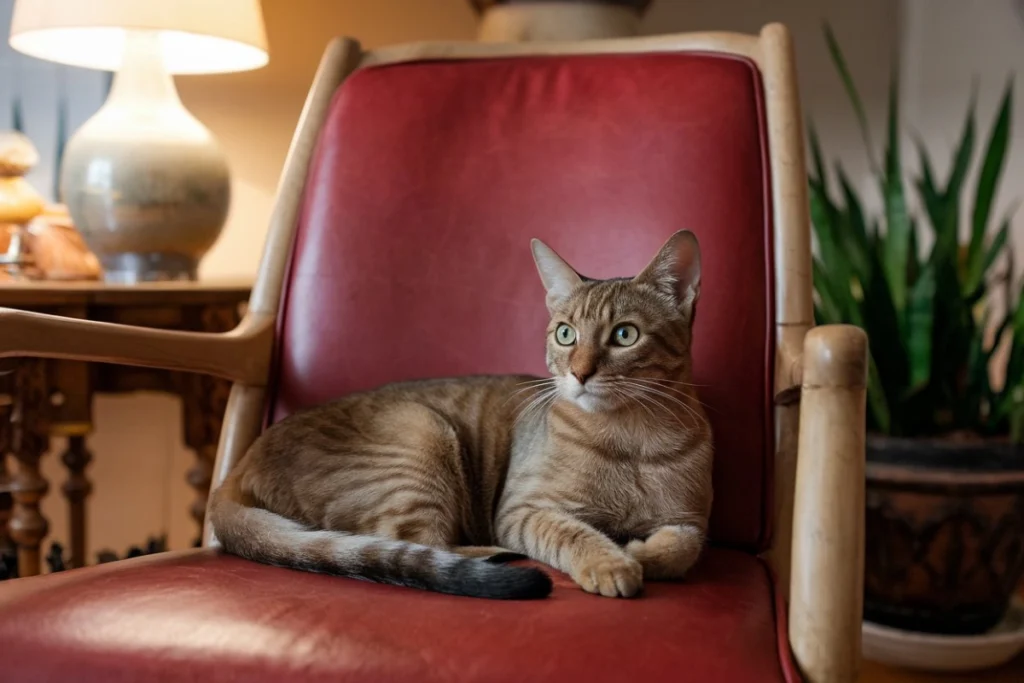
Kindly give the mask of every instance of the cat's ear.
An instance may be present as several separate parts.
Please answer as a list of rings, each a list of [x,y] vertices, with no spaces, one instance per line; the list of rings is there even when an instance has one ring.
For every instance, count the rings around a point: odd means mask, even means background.
[[[582,283],[580,275],[549,247],[538,239],[534,238],[531,242],[532,253],[541,279],[547,293],[547,305],[550,307],[569,297],[573,289]]]
[[[687,230],[681,230],[672,235],[642,272],[634,278],[634,282],[642,282],[653,286],[664,293],[673,297],[680,309],[691,316],[700,294],[701,266],[701,257],[699,244],[695,235]]]

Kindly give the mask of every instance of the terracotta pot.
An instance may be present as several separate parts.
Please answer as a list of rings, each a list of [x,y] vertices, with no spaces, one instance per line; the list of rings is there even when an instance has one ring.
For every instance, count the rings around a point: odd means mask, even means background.
[[[905,439],[869,436],[867,442],[865,593],[864,618],[872,622],[913,631],[953,634],[978,634],[993,628],[1003,617],[1024,572],[1024,447],[1001,440]]]

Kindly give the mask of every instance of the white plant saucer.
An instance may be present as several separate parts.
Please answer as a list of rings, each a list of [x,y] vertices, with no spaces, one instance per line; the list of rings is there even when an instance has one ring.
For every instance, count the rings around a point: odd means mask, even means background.
[[[1014,599],[1003,621],[987,633],[974,636],[956,636],[924,633],[901,630],[866,621],[862,625],[863,659],[888,665],[925,671],[942,672],[970,671],[994,667],[1010,661],[1024,649],[1024,604],[1018,599]]]

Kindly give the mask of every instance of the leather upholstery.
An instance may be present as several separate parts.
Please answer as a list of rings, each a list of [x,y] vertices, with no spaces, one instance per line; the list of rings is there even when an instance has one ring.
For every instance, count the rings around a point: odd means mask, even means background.
[[[768,541],[773,440],[770,398],[773,384],[771,228],[762,99],[758,72],[748,60],[709,54],[648,54],[494,59],[465,62],[425,62],[376,67],[357,72],[339,89],[313,160],[284,303],[272,419],[352,391],[399,379],[499,372],[544,372],[545,298],[530,255],[529,239],[539,236],[585,274],[597,277],[636,275],[673,231],[692,228],[702,244],[704,277],[695,334],[695,372],[716,433],[715,502],[711,533],[716,542],[756,550]]]
[[[686,583],[651,583],[642,597],[631,601],[590,596],[557,573],[554,595],[546,601],[506,602],[454,597],[260,565],[207,550],[162,554],[0,585],[0,680],[15,683],[176,683],[180,682],[255,683],[360,683],[473,681],[550,683],[615,681],[744,683],[786,680],[776,649],[775,612],[770,579],[761,561],[745,553],[711,550]]]

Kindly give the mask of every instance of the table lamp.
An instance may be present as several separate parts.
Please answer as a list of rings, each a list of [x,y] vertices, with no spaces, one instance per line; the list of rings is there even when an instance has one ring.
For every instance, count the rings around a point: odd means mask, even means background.
[[[68,140],[60,170],[59,191],[77,229],[102,265],[106,281],[118,283],[196,279],[199,261],[220,236],[230,204],[230,176],[225,154],[207,128],[188,112],[180,101],[172,75],[232,72],[260,68],[269,61],[259,0],[15,0],[9,42],[13,48],[27,55],[69,65],[116,72],[106,103]]]

